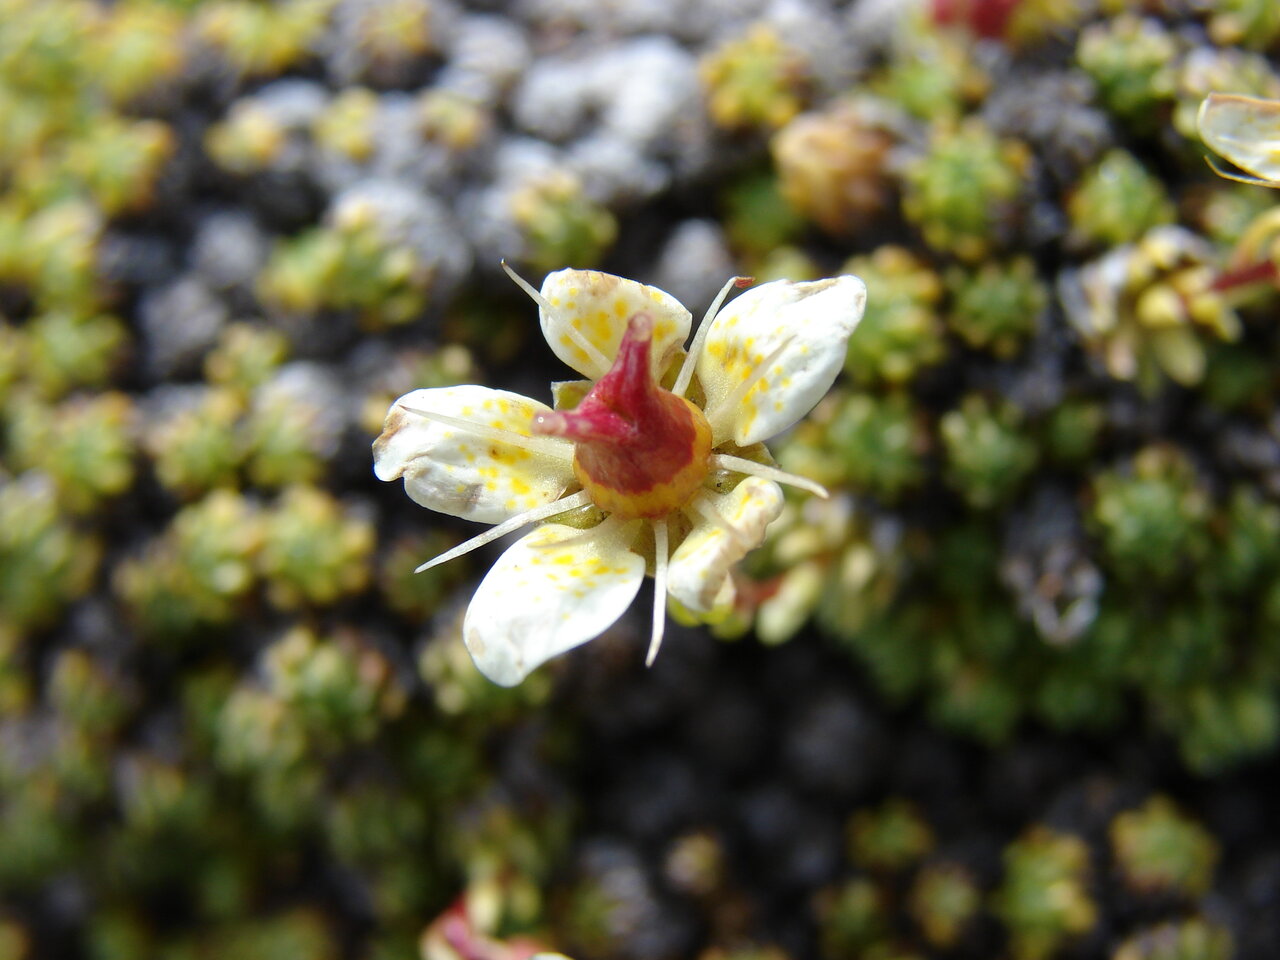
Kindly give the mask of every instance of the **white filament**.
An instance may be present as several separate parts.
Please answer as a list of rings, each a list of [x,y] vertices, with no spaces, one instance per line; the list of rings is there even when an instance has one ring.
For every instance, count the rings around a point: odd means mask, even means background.
[[[647,667],[652,666],[660,648],[663,638],[666,616],[667,577],[669,564],[669,551],[667,522],[665,518],[653,521],[655,558],[653,623],[650,642],[645,662]]]
[[[715,466],[729,471],[747,474],[805,490],[824,499],[829,499],[829,493],[824,487],[802,476],[789,473],[778,468],[743,458],[724,454],[713,454],[711,459]]]
[[[588,361],[594,372],[589,375],[593,379],[598,379],[610,370],[611,363],[602,351],[593,344],[571,322],[565,321],[563,328],[570,338],[587,356]],[[500,264],[510,278],[528,294],[549,317],[556,312],[551,304],[536,290],[513,270],[504,260]]]
[[[733,287],[744,282],[750,282],[751,278],[741,277],[734,277],[727,281],[709,307],[700,324],[672,389],[674,395],[683,397],[690,383],[710,329],[712,320]]]
[[[586,505],[591,501],[586,491],[576,493],[517,515],[462,543],[417,567],[414,573],[420,573],[470,552],[522,527],[560,513]]]
[[[502,268],[513,281],[536,302],[540,308],[548,313],[552,312],[551,305],[535,288],[521,277],[503,259],[500,263]]]

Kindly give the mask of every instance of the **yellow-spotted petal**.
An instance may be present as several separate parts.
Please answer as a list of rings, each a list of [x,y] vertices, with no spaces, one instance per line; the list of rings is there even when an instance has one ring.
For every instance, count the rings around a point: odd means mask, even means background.
[[[556,524],[541,526],[511,546],[484,578],[472,600],[464,620],[464,640],[477,667],[490,680],[504,686],[515,686],[543,662],[598,636],[624,613],[637,593],[645,573],[645,559],[627,549],[633,526],[607,522],[589,532]]]
[[[803,417],[829,389],[844,362],[847,340],[865,312],[866,286],[855,276],[843,276],[811,282],[774,281],[748,291],[729,303],[715,316],[697,362],[697,374],[706,395],[706,413],[717,445],[728,438],[743,447],[775,435]]]
[[[1201,138],[1208,147],[1266,185],[1280,188],[1280,101],[1263,99],[1231,94],[1211,94],[1202,102],[1198,116],[1198,125]],[[1226,173],[1222,174],[1233,179],[1245,179]]]
[[[419,504],[441,513],[494,524],[556,500],[574,480],[571,463],[572,445],[552,438],[530,436],[530,428],[535,414],[551,412],[548,406],[517,394],[474,385],[416,390],[398,399],[388,413],[383,429],[373,446],[376,476],[387,482],[403,476],[407,494]]]
[[[545,304],[540,309],[541,326],[548,344],[561,360],[593,381],[606,373],[616,356],[630,317],[646,312],[653,322],[652,356],[655,374],[660,376],[666,364],[688,336],[691,320],[690,312],[674,298],[660,289],[613,275],[592,271],[565,269],[547,275],[540,291]]]
[[[698,613],[709,613],[726,593],[731,568],[749,552],[762,544],[767,525],[778,517],[783,507],[782,489],[775,482],[756,477],[748,477],[727,494],[721,496],[704,490],[687,512],[695,522],[691,531],[671,556],[668,572],[668,592],[689,609]]]

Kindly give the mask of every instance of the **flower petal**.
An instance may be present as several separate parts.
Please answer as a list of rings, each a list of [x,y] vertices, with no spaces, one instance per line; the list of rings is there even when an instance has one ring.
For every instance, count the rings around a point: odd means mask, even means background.
[[[1197,121],[1200,137],[1212,150],[1269,185],[1280,185],[1280,100],[1267,100],[1240,95],[1213,93],[1201,103]]]
[[[845,361],[847,340],[860,320],[865,307],[866,287],[860,279],[849,275],[810,282],[773,281],[743,293],[716,314],[697,363],[697,373],[707,398],[706,411],[717,445],[727,438],[744,447],[779,433],[804,416],[828,390]]]
[[[698,498],[694,527],[671,556],[668,572],[668,592],[687,608],[698,613],[707,613],[714,609],[727,583],[732,566],[763,542],[766,526],[780,515],[783,505],[783,494],[778,484],[758,477],[747,477],[727,494],[719,495],[704,490]]]
[[[433,511],[493,524],[557,499],[574,479],[571,464],[572,446],[562,441],[529,435],[534,415],[551,411],[546,405],[516,394],[475,385],[415,390],[397,400],[388,413],[382,433],[373,444],[376,476],[387,482],[403,476],[407,494],[415,501]],[[474,431],[428,418],[414,410],[476,425]],[[511,443],[496,439],[497,430],[511,437]]]
[[[628,549],[632,526],[607,522],[589,532],[557,524],[543,525],[513,544],[490,570],[475,593],[464,619],[464,640],[478,669],[498,685],[514,686],[545,661],[598,636],[623,614],[637,594],[645,572],[645,560]]]
[[[565,269],[547,275],[540,291],[550,310],[540,309],[541,326],[547,342],[560,359],[590,379],[600,379],[613,362],[630,318],[638,313],[647,313],[653,321],[652,355],[655,374],[659,376],[675,350],[683,344],[690,330],[691,314],[677,300],[658,288],[601,272]]]

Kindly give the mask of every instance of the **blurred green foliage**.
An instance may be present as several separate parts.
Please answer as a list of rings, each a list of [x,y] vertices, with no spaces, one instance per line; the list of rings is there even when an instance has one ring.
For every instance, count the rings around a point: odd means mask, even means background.
[[[717,49],[705,55],[699,67],[706,93],[708,113],[716,125],[728,129],[760,127],[771,130],[780,127],[800,112],[807,98],[807,66],[803,55],[789,46],[774,28],[764,23],[756,23],[742,35],[727,41]]]
[[[520,185],[511,198],[511,212],[525,239],[524,259],[536,270],[550,271],[568,263],[595,263],[613,244],[617,231],[617,221],[613,214],[588,196],[579,178],[564,170],[553,170],[532,177]]]
[[[1159,21],[1132,14],[1123,14],[1113,19],[1087,27],[1080,34],[1076,51],[1077,61],[1097,86],[1099,100],[1108,111],[1140,133],[1154,133],[1162,105],[1173,98],[1175,87],[1174,61],[1179,51],[1178,41]]]
[[[1203,895],[1210,887],[1218,850],[1212,836],[1201,826],[1180,813],[1167,798],[1156,796],[1140,808],[1120,814],[1111,823],[1110,835],[1113,851],[1126,883],[1140,892],[1151,894],[1170,894],[1190,899]]]
[[[1175,221],[1175,210],[1161,181],[1145,170],[1132,154],[1120,149],[1112,149],[1085,174],[1068,199],[1066,209],[1071,219],[1073,236],[1081,244],[1109,246],[1136,241],[1151,227]]]
[[[997,229],[1005,226],[1016,210],[1015,202],[1031,158],[1021,141],[997,139],[982,121],[973,116],[958,123],[938,123],[932,130],[926,151],[904,170],[902,208],[905,218],[920,229],[926,243],[935,251],[951,254],[968,263],[978,262],[994,250]]]
[[[952,267],[946,274],[946,283],[953,302],[946,318],[948,325],[969,347],[988,351],[1001,359],[1010,359],[1016,355],[1036,329],[1037,321],[1049,302],[1048,293],[1029,258],[1019,257],[1005,263],[987,262],[974,272]]]
[[[941,362],[947,354],[937,310],[943,289],[936,272],[905,248],[882,245],[870,257],[856,257],[846,262],[842,269],[862,278],[878,294],[870,299],[856,336],[850,340],[845,367],[857,383],[870,385],[878,383],[899,384],[909,381],[924,369]]]
[[[1095,921],[1096,907],[1088,892],[1088,846],[1074,835],[1057,833],[1037,826],[1005,850],[1005,880],[992,897],[992,909],[1009,927],[1011,953],[1019,960],[1041,960],[1052,955],[1063,942],[1090,929]]]

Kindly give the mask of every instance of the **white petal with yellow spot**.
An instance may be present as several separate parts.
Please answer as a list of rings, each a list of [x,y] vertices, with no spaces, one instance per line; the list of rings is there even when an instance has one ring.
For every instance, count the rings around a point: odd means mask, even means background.
[[[529,436],[534,415],[551,410],[546,405],[517,394],[474,385],[416,390],[398,399],[389,412],[382,433],[374,444],[375,474],[386,482],[403,476],[407,494],[416,502],[440,513],[494,524],[557,499],[574,479],[571,464],[571,445],[547,438]],[[528,446],[516,445],[515,440],[529,437]],[[451,422],[429,419],[431,413]],[[548,452],[564,448],[562,457]],[[513,442],[497,439],[505,433]]]
[[[659,375],[673,354],[686,341],[691,325],[691,313],[674,298],[660,289],[623,278],[594,271],[566,269],[546,275],[540,293],[546,305],[540,309],[541,326],[547,342],[560,359],[588,378],[597,379],[604,375],[615,358],[629,319],[639,313],[647,313],[653,323],[652,353],[655,373]]]
[[[780,515],[783,505],[782,491],[777,483],[757,477],[747,477],[727,494],[719,495],[706,491],[699,494],[699,509],[687,510],[696,520],[694,527],[671,556],[668,572],[668,592],[690,610],[700,613],[710,612],[725,594],[731,567],[763,542],[766,526]]]
[[[594,530],[584,531],[557,524],[543,525],[512,545],[485,576],[469,606],[464,621],[464,640],[478,669],[493,682],[506,686],[516,685],[543,662],[598,636],[620,617],[632,603],[645,574],[645,560],[628,549],[630,527],[607,522]]]
[[[748,291],[727,304],[714,318],[695,369],[707,397],[705,410],[716,444],[730,439],[742,447],[780,433],[804,416],[828,390],[844,363],[847,340],[865,312],[866,288],[862,281],[852,275],[810,282],[774,281]]]

